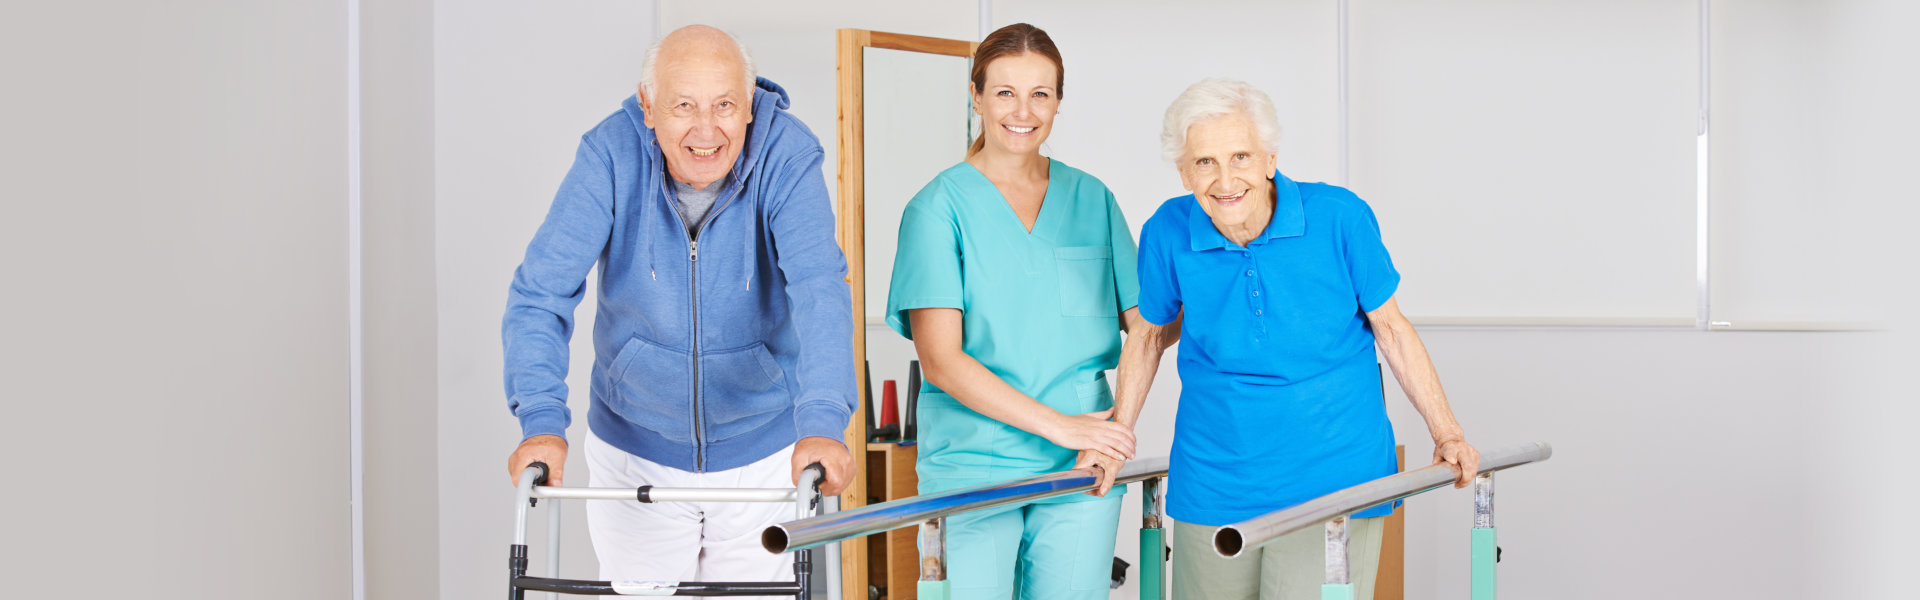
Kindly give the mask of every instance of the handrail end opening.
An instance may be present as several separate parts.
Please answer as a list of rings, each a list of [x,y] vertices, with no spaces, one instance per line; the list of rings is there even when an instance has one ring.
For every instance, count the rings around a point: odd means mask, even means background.
[[[1214,537],[1214,548],[1219,555],[1224,558],[1236,558],[1244,548],[1244,539],[1240,532],[1231,526],[1226,526],[1216,530]]]
[[[764,549],[773,554],[780,554],[788,552],[789,536],[783,527],[777,525],[768,527],[762,532],[762,544]]]

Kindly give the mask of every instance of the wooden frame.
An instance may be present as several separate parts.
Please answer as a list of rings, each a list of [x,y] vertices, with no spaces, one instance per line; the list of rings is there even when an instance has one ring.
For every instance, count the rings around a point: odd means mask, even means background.
[[[866,336],[864,194],[864,49],[869,47],[971,58],[977,46],[975,42],[855,29],[837,30],[837,79],[838,163],[837,240],[848,260],[854,324],[854,362],[859,401],[844,437],[847,446],[855,455],[856,476],[840,496],[842,510],[863,506],[868,495],[865,453],[867,409]],[[868,580],[867,547],[863,542],[841,545],[841,572],[844,600],[866,600]]]

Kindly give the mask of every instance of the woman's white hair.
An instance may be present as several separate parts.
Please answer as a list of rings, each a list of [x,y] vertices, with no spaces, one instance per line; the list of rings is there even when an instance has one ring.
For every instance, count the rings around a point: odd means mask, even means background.
[[[657,60],[662,44],[669,36],[662,36],[653,42],[645,52],[641,63],[640,84],[648,99],[653,98],[657,87],[655,77]],[[731,41],[740,54],[745,75],[744,86],[745,93],[751,98],[756,87],[757,75],[753,59],[747,47],[730,34],[723,33]]]
[[[1187,132],[1192,125],[1212,117],[1236,113],[1246,116],[1254,125],[1261,147],[1270,152],[1277,153],[1280,127],[1273,102],[1267,94],[1242,81],[1208,77],[1190,86],[1176,98],[1166,111],[1161,135],[1163,157],[1170,162],[1178,163],[1186,151]]]

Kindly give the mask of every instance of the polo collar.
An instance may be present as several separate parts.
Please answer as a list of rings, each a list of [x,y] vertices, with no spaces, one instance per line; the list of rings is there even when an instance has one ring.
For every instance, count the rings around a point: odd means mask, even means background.
[[[1271,239],[1300,236],[1305,234],[1306,222],[1302,198],[1297,184],[1276,170],[1272,178],[1276,194],[1273,216],[1263,232],[1248,245],[1258,244]],[[1199,251],[1236,246],[1215,228],[1209,216],[1196,206],[1189,213],[1190,246],[1193,251]],[[1193,198],[1198,202],[1196,193]]]

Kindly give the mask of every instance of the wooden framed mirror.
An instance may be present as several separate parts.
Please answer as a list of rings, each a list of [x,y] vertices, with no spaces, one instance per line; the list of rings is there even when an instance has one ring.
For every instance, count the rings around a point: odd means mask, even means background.
[[[855,480],[841,495],[841,510],[867,505],[869,498],[892,499],[914,493],[912,442],[868,444],[867,419],[882,394],[868,388],[887,380],[898,381],[904,399],[907,367],[914,354],[911,343],[889,329],[882,318],[894,254],[895,234],[905,202],[938,173],[964,159],[972,128],[967,83],[975,42],[855,29],[840,29],[838,36],[838,240],[847,257],[855,326],[854,355],[861,400],[844,435],[858,470]],[[918,568],[912,527],[841,544],[843,600],[868,600],[870,585],[890,600],[914,599]]]

